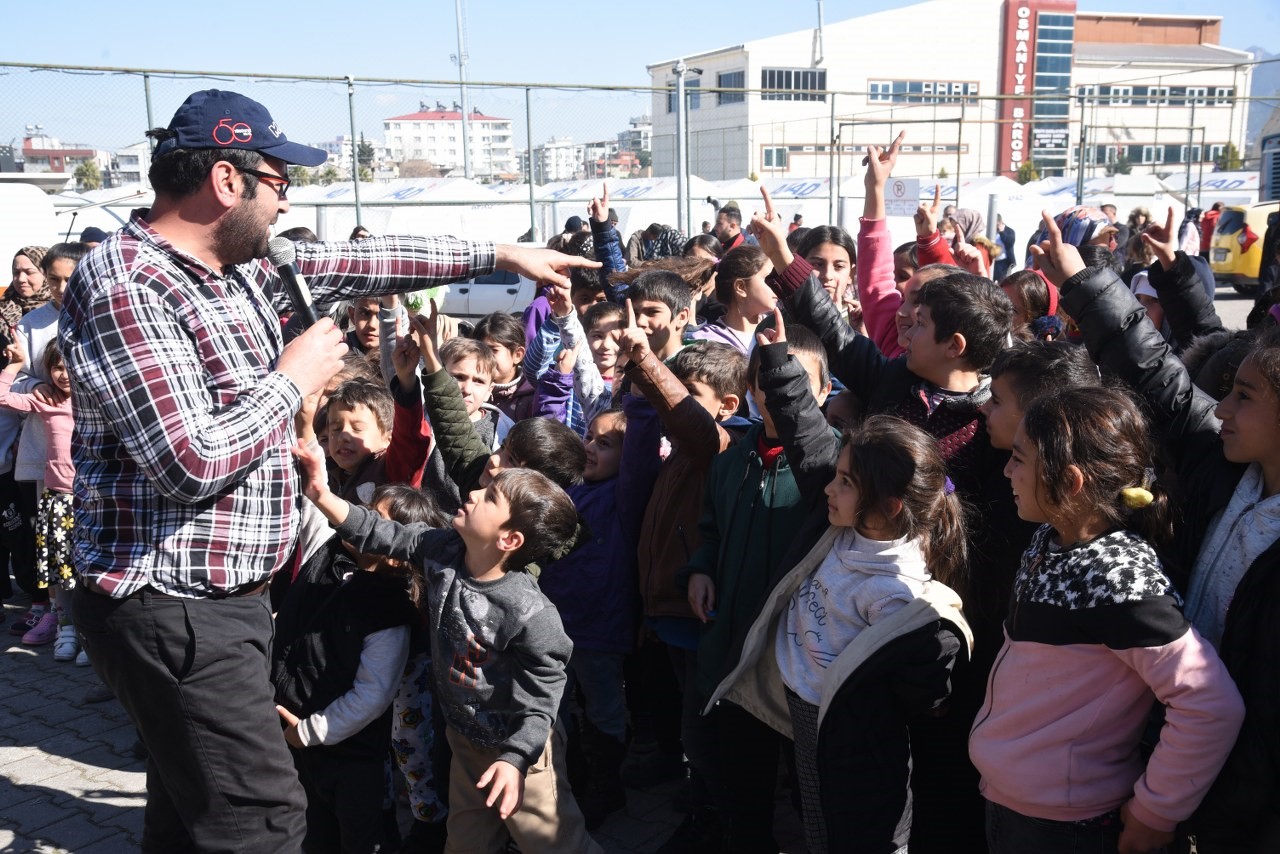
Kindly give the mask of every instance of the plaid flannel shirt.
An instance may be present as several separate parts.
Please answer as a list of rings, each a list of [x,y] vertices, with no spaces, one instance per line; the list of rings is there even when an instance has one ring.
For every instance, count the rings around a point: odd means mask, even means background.
[[[265,581],[288,557],[298,528],[296,475],[290,452],[295,440],[293,420],[302,396],[291,380],[274,370],[283,346],[279,313],[289,309],[288,296],[271,264],[256,260],[219,273],[165,241],[136,211],[130,223],[82,260],[70,282],[62,310],[59,338],[73,382],[75,489],[74,565],[88,588],[121,599],[146,586],[179,597],[216,597]],[[384,237],[349,243],[297,244],[298,266],[319,302],[416,290],[493,271],[495,246],[443,237]]]

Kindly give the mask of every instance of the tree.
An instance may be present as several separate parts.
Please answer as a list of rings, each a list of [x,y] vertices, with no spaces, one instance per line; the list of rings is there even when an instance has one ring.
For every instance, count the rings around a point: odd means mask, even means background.
[[[1230,171],[1240,171],[1243,167],[1243,159],[1233,142],[1228,142],[1222,153],[1215,161],[1215,171],[1223,172]]]
[[[331,164],[326,164],[317,177],[318,183],[323,186],[327,186],[339,181],[343,178],[336,167]]]
[[[358,165],[371,170],[375,157],[375,153],[373,145],[365,140],[362,132],[357,149],[357,159]]]
[[[1132,166],[1126,154],[1122,154],[1114,161],[1106,165],[1106,174],[1109,176],[1130,174],[1132,170]]]
[[[949,177],[948,173],[945,167],[939,169],[937,176],[938,179],[945,179]]]
[[[1027,159],[1019,167],[1016,180],[1020,184],[1026,184],[1040,179],[1038,170],[1033,161]]]
[[[652,156],[651,151],[642,149],[636,152],[640,168],[643,169],[650,167],[652,160]]]
[[[362,165],[359,170],[359,182],[372,183],[374,179],[372,170]]]
[[[399,170],[399,177],[406,178],[439,177],[444,173],[436,164],[426,160],[416,159],[418,160],[407,160],[400,163]]]
[[[288,175],[291,185],[298,187],[309,186],[314,183],[313,175],[311,170],[305,167],[297,166],[288,166]]]
[[[76,167],[74,174],[78,190],[96,190],[102,188],[102,175],[95,160],[86,160]]]

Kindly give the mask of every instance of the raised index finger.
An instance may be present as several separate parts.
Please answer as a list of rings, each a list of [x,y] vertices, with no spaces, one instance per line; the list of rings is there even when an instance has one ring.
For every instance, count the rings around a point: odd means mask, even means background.
[[[1174,221],[1174,213],[1172,207],[1167,208],[1167,214],[1165,226],[1166,231],[1169,235],[1173,235]]]
[[[940,206],[940,184],[935,183],[934,193],[934,197],[931,209],[935,216]]]
[[[891,157],[896,155],[905,137],[905,130],[902,130],[896,137],[889,147],[887,154]]]
[[[766,220],[772,222],[775,217],[775,213],[771,197],[766,187],[762,185],[761,192],[765,208],[765,216]]]
[[[609,196],[608,195],[607,183],[602,183],[602,195],[601,197],[602,205],[605,209],[604,213],[607,215],[608,201]]]
[[[632,302],[630,298],[626,298],[626,316],[628,328],[633,328],[637,326],[636,318]]]
[[[1045,225],[1045,230],[1052,248],[1057,248],[1062,246],[1062,234],[1053,217],[1050,216],[1047,210],[1042,210],[1042,219]]]

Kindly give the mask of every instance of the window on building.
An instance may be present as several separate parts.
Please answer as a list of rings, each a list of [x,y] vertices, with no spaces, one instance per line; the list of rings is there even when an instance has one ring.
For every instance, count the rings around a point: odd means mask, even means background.
[[[666,113],[671,114],[676,112],[676,93],[674,81],[670,81],[667,85],[666,106]]]
[[[1207,160],[1211,162],[1215,162],[1219,160],[1223,157],[1225,146],[1222,144],[1211,144],[1208,148],[1208,155]]]
[[[735,71],[734,72],[718,73],[717,78],[717,87],[723,89],[741,89],[745,87],[745,71]],[[717,96],[717,105],[723,105],[741,103],[745,102],[745,93],[739,92],[719,92]]]
[[[685,81],[685,96],[687,100],[687,108],[690,110],[695,110],[700,108],[700,100],[701,96],[700,89],[700,80],[693,79]]]
[[[876,80],[868,82],[868,101],[875,103],[901,103],[958,104],[967,97],[977,96],[979,92],[978,82],[923,80]]]
[[[777,146],[763,148],[763,168],[770,169],[783,169],[787,168],[788,160],[788,149],[784,146]]]
[[[761,72],[761,88],[765,90],[776,90],[762,93],[762,100],[771,101],[826,101],[826,69],[799,69],[765,68]]]
[[[1208,91],[1207,87],[1187,87],[1186,92],[1187,102],[1199,106],[1204,106],[1208,104]]]
[[[1180,146],[1180,162],[1187,163],[1185,162],[1197,163],[1201,161],[1201,154],[1202,152],[1200,144],[1196,144],[1189,147],[1185,144]],[[1188,158],[1188,148],[1190,148],[1190,154]]]
[[[1168,106],[1170,93],[1169,87],[1149,87],[1147,101],[1148,105],[1155,106]]]
[[[1130,106],[1132,102],[1132,95],[1133,91],[1131,86],[1112,86],[1110,93],[1110,106]]]
[[[1141,152],[1141,163],[1146,164],[1154,164],[1164,162],[1164,145],[1143,145]]]
[[[1076,87],[1075,92],[1077,98],[1083,99],[1084,104],[1091,105],[1095,103],[1097,92],[1097,85],[1082,85]]]
[[[1216,87],[1214,103],[1220,106],[1230,106],[1234,99],[1234,87]]]

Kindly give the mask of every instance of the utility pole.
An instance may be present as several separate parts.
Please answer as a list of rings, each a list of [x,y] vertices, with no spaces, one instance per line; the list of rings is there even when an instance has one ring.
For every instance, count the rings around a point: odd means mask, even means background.
[[[455,6],[458,48],[458,52],[453,58],[458,65],[461,96],[461,139],[463,154],[464,176],[470,180],[474,175],[471,159],[469,125],[469,103],[466,67],[469,58],[466,52],[466,45],[463,0],[455,0]]]
[[[687,163],[688,153],[684,129],[687,119],[686,110],[684,76],[689,70],[683,59],[679,59],[672,70],[676,78],[676,126],[675,130],[676,160],[675,166],[677,197],[677,229],[683,234],[687,234],[686,221],[686,213],[688,209],[688,189],[686,185]]]

